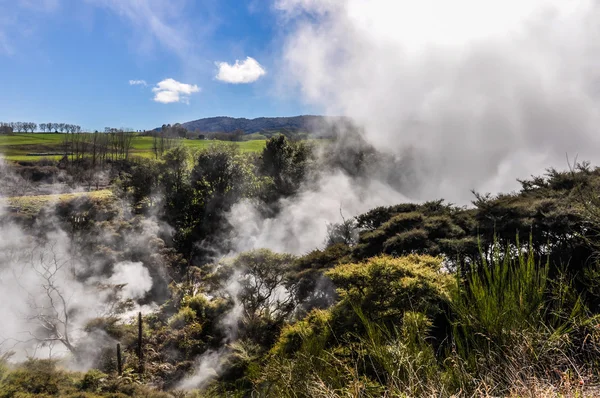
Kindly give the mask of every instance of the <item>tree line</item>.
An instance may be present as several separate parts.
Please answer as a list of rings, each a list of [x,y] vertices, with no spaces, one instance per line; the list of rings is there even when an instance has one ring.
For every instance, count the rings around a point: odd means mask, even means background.
[[[122,130],[115,129],[106,133],[93,132],[95,133],[76,133],[65,135],[63,141],[63,147],[66,155],[69,155],[69,160],[73,163],[79,162],[85,159],[89,159],[92,168],[103,165],[108,160],[114,161],[117,160],[128,159],[133,145],[134,133],[126,132]]]
[[[10,131],[20,133],[34,132],[38,131],[45,132],[59,132],[78,133],[82,131],[81,126],[73,124],[63,123],[42,123],[38,124],[34,122],[0,122],[0,131]]]

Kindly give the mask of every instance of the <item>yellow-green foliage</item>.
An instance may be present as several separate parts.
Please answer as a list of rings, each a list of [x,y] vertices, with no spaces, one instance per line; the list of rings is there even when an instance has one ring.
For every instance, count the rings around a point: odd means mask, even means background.
[[[371,317],[382,319],[399,319],[405,311],[413,311],[422,312],[431,317],[441,312],[440,304],[449,300],[449,295],[455,282],[452,276],[441,272],[442,258],[425,255],[410,255],[405,257],[396,258],[388,256],[381,256],[370,259],[365,262],[340,265],[326,273],[332,280],[336,286],[343,303],[352,304],[360,308]]]
[[[198,319],[203,321],[212,320],[216,318],[228,309],[228,305],[227,301],[221,298],[210,300],[203,294],[198,294],[191,297],[185,297],[182,302],[182,306],[187,307],[193,311]]]
[[[408,311],[404,314],[401,327],[392,330],[376,322],[371,321],[360,312],[358,312],[366,331],[359,341],[359,348],[360,361],[365,363],[367,367],[372,366],[374,372],[378,373],[378,380],[387,386],[388,390],[406,393],[410,396],[424,396],[433,385],[439,383],[440,371],[433,348],[427,340],[433,323],[422,313]]]
[[[270,355],[261,377],[256,380],[259,387],[284,396],[291,396],[285,392],[293,387],[295,396],[310,396],[336,390],[336,396],[351,395],[370,397],[381,396],[386,391],[391,393],[426,394],[430,392],[429,388],[441,378],[434,349],[429,340],[429,331],[433,326],[432,317],[443,314],[443,307],[447,304],[456,279],[441,271],[442,259],[430,256],[411,255],[399,258],[387,256],[375,257],[364,262],[339,265],[326,273],[337,287],[340,301],[329,310],[313,310],[306,318],[284,328]]]
[[[84,374],[64,370],[59,368],[55,360],[37,360],[31,359],[20,365],[11,367],[2,362],[3,371],[0,372],[0,398],[58,397],[63,398],[97,398],[106,397],[119,398],[123,397],[168,398],[172,396],[166,393],[157,392],[133,382],[126,376],[108,375],[96,370],[91,370]]]
[[[330,335],[330,330],[329,323],[331,319],[331,315],[330,311],[322,310],[313,310],[306,318],[293,324],[285,326],[282,331],[279,339],[271,350],[271,353],[277,355],[283,355],[292,353],[304,348],[306,350],[308,347],[307,342],[319,342],[322,347]]]
[[[182,304],[188,307],[194,311],[197,317],[201,319],[206,319],[208,310],[212,306],[211,302],[204,294],[198,294],[192,297],[188,297],[184,298]]]
[[[195,321],[196,317],[196,312],[192,308],[186,307],[182,307],[178,312],[178,313],[172,316],[169,321],[170,326],[175,329],[181,329]]]
[[[101,371],[94,369],[92,369],[85,374],[81,380],[79,384],[80,389],[85,391],[94,392],[100,391],[103,385],[106,381],[109,376]]]
[[[3,398],[18,396],[24,393],[55,396],[69,385],[69,380],[65,373],[57,369],[55,361],[47,360],[29,360],[20,367],[7,374],[0,387],[0,397]]]

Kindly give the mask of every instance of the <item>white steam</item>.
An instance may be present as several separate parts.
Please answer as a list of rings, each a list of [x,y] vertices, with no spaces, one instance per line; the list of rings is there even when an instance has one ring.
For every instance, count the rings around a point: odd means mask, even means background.
[[[233,303],[232,308],[226,312],[219,323],[219,327],[223,330],[225,336],[218,350],[208,350],[196,358],[192,374],[185,377],[178,385],[179,389],[186,390],[203,389],[212,381],[226,368],[228,360],[232,354],[229,344],[236,340],[238,336],[239,324],[244,315],[243,310],[243,306],[239,298],[242,287],[241,283],[242,275],[237,269],[224,283],[222,291],[220,295],[231,299]]]
[[[600,85],[600,8],[595,1],[534,0],[484,1],[479,0],[435,1],[341,0],[337,1],[281,0],[275,4],[296,25],[283,50],[287,78],[298,86],[305,99],[333,114],[347,114],[365,128],[366,139],[380,150],[397,154],[409,147],[414,157],[412,166],[420,179],[416,186],[405,189],[404,194],[419,199],[443,198],[463,204],[471,199],[470,190],[495,191],[515,189],[517,177],[526,177],[549,166],[566,167],[565,154],[591,160],[599,159],[600,139],[595,128],[600,124],[598,101]]]
[[[258,248],[267,248],[277,252],[282,252],[300,255],[323,245],[327,232],[328,222],[342,222],[340,211],[346,216],[354,216],[381,205],[390,205],[406,201],[406,197],[391,187],[375,179],[359,184],[341,171],[323,174],[315,188],[305,189],[296,196],[280,200],[283,210],[274,218],[263,219],[255,203],[244,201],[235,205],[230,214],[229,221],[234,227],[238,235],[235,241],[237,253]]]
[[[262,219],[255,205],[244,203],[234,207],[230,220],[239,233],[239,249],[262,247],[301,254],[321,245],[325,238],[327,222],[340,222],[340,205],[346,216],[353,216],[374,207],[410,200],[419,201],[443,198],[452,203],[467,204],[473,199],[471,190],[496,193],[518,189],[517,179],[541,173],[548,167],[566,168],[567,156],[597,162],[600,158],[600,102],[600,5],[595,1],[533,0],[457,0],[391,1],[383,0],[276,0],[275,5],[289,32],[284,41],[281,75],[285,85],[297,88],[306,101],[323,109],[325,113],[351,116],[363,131],[368,143],[398,162],[382,163],[379,170],[360,180],[353,179],[336,170],[324,171],[319,188],[310,187],[296,197],[283,200],[281,214],[274,219]],[[401,184],[389,183],[389,176],[397,176]]]
[[[178,384],[178,388],[185,390],[201,389],[205,388],[210,381],[216,378],[225,365],[226,358],[228,354],[228,350],[222,347],[219,351],[209,350],[196,359],[194,374],[186,378]]]
[[[123,298],[130,299],[141,299],[152,288],[153,282],[148,269],[140,262],[120,262],[115,265],[112,276],[106,281],[110,284],[116,285],[121,284],[125,284],[122,290]]]
[[[153,280],[148,269],[140,262],[135,263],[114,261],[111,270],[102,270],[92,258],[84,258],[78,253],[74,236],[61,229],[59,221],[53,214],[53,204],[49,204],[34,226],[28,228],[11,221],[11,216],[5,206],[10,196],[23,193],[13,187],[23,186],[23,182],[0,158],[0,318],[0,355],[10,352],[14,353],[13,360],[20,361],[30,357],[42,358],[70,356],[76,360],[72,365],[81,370],[92,366],[104,343],[114,343],[107,335],[99,330],[87,331],[85,327],[90,320],[99,317],[124,315],[116,307],[117,302],[131,299],[136,300],[145,296],[153,288]],[[108,241],[108,237],[97,236],[94,243],[101,244]],[[140,236],[135,239],[149,241],[149,236]],[[125,245],[136,240],[126,240]]]

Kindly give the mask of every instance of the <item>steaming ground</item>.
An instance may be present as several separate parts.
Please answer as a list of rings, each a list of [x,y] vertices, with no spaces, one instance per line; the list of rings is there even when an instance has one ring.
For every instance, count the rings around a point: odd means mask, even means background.
[[[0,325],[0,354],[13,352],[12,360],[21,361],[29,357],[61,357],[73,352],[74,361],[68,365],[80,369],[92,367],[103,345],[115,343],[106,335],[97,331],[88,333],[84,328],[88,321],[97,317],[120,316],[125,319],[135,311],[140,310],[149,311],[153,306],[140,306],[135,303],[151,291],[154,281],[149,270],[142,262],[115,261],[109,271],[91,258],[81,258],[72,236],[61,228],[51,206],[33,228],[36,237],[8,219],[5,209],[0,208],[0,247],[0,314],[3,321]],[[14,187],[24,184],[0,158],[0,196],[10,196]],[[150,235],[143,232],[126,244],[138,244],[143,240],[146,247],[140,250],[151,250],[147,245]],[[132,299],[129,313],[117,310],[118,304]],[[100,236],[97,243],[109,238]]]

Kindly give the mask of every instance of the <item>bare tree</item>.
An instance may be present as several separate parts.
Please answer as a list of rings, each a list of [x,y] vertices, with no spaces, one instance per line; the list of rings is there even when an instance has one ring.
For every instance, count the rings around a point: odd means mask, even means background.
[[[10,266],[16,285],[23,291],[27,306],[26,313],[22,314],[26,330],[18,336],[0,339],[0,345],[12,342],[13,348],[19,345],[27,347],[33,346],[35,350],[45,347],[51,350],[56,345],[63,345],[78,361],[82,353],[73,337],[79,321],[76,315],[92,309],[83,306],[70,287],[77,279],[72,255],[60,249],[60,242],[53,242],[40,246],[32,247],[28,250],[9,250],[0,260],[0,266],[23,264],[24,266]],[[121,294],[123,284],[109,285],[94,286],[102,298],[100,305],[96,310],[103,316],[114,316],[130,308],[130,304]]]
[[[30,310],[24,319],[33,326],[26,331],[27,337],[23,339],[10,339],[15,341],[15,345],[33,343],[38,348],[45,346],[52,346],[56,343],[60,343],[73,354],[76,355],[76,351],[70,337],[71,325],[69,298],[59,283],[60,276],[69,271],[70,259],[61,258],[58,254],[54,244],[50,244],[47,248],[34,248],[28,255],[29,266],[40,280],[40,286],[34,286],[40,288],[40,292],[32,292],[30,287],[21,285],[21,276],[12,271],[18,285],[27,295],[27,302]]]

